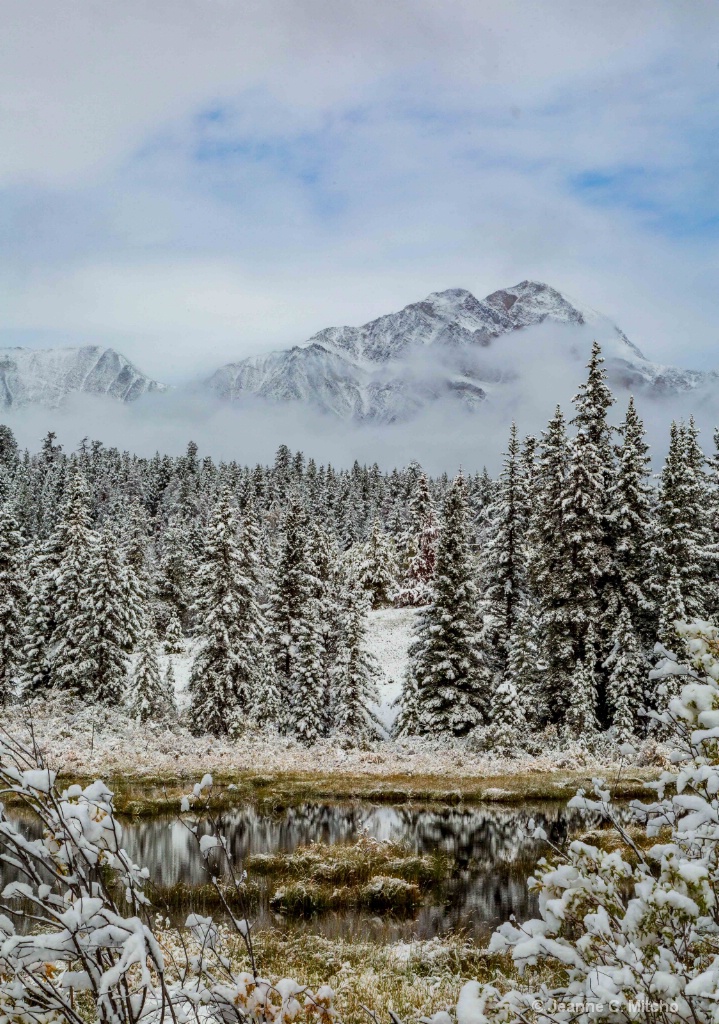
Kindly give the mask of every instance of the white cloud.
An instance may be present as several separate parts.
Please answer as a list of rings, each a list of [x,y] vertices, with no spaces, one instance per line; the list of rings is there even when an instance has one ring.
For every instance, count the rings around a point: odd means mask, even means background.
[[[126,0],[122,5],[5,0],[0,37],[0,303],[4,341],[107,340],[155,376],[176,381],[252,351],[299,342],[329,323],[359,323],[441,288],[462,285],[480,294],[527,277],[544,279],[613,316],[651,357],[711,366],[719,305],[715,284],[719,260],[716,236],[660,230],[657,212],[703,202],[716,164],[708,125],[715,124],[717,8],[713,1],[607,0],[600,4],[498,0],[395,0],[289,0],[250,4],[227,0]],[[579,173],[636,167],[644,171],[639,200],[596,206],[570,182]],[[210,139],[241,150],[223,160],[197,161],[197,145]],[[223,119],[200,130],[197,115],[215,108]],[[262,157],[262,144],[276,147],[274,157]]]

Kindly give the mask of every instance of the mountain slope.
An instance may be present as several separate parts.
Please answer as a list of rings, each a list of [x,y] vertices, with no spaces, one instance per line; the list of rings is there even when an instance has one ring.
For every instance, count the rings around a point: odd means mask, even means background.
[[[498,352],[497,339],[522,332],[528,343],[537,339],[528,329],[544,324],[558,327],[558,336],[567,342],[567,359],[577,359],[571,328],[583,329],[602,344],[613,385],[658,394],[683,392],[717,379],[717,375],[678,370],[649,362],[610,319],[577,303],[544,283],[525,281],[513,287],[495,291],[481,301],[463,288],[434,293],[422,301],[358,327],[329,327],[289,350],[253,357],[220,368],[206,384],[219,396],[235,401],[249,394],[278,402],[301,402],[345,419],[382,422],[409,419],[430,403],[442,399],[459,402],[467,408],[477,407],[522,369],[518,366],[501,366],[495,357]]]
[[[24,348],[0,348],[0,406],[5,408],[32,405],[57,407],[72,394],[106,395],[124,402],[131,401],[147,393],[167,390],[166,386],[147,377],[121,354],[110,348],[104,349],[98,346],[39,350]]]

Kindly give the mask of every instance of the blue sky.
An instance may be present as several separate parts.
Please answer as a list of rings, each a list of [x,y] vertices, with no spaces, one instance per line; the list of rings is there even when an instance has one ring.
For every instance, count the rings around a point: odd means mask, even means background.
[[[179,381],[249,353],[296,343],[330,323],[359,323],[439,289],[461,285],[480,295],[528,277],[547,281],[613,317],[650,357],[683,365],[719,366],[719,67],[719,6],[712,0],[638,0],[581,5],[565,0],[346,1],[268,0],[259,5],[235,0],[130,0],[118,5],[58,5],[52,0],[5,0],[0,24],[0,343],[42,345],[92,341],[113,344],[163,380]]]

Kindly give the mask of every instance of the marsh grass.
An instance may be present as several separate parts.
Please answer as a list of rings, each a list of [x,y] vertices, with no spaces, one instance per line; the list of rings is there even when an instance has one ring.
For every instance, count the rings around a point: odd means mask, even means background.
[[[215,786],[210,797],[211,810],[219,812],[241,804],[253,803],[266,811],[279,812],[306,802],[343,802],[361,800],[375,804],[420,804],[428,809],[466,804],[515,804],[533,800],[567,800],[579,787],[591,785],[591,777],[584,771],[524,771],[518,766],[516,772],[479,778],[475,776],[439,777],[435,775],[393,774],[378,780],[376,775],[301,772],[260,775],[251,773],[215,774]],[[191,780],[181,775],[134,777],[127,775],[106,780],[115,793],[115,805],[119,814],[135,817],[151,817],[178,810],[181,797],[191,788]],[[609,772],[607,779],[616,798],[646,797],[646,783],[657,777],[657,768],[632,768],[631,773],[613,777]],[[75,777],[71,781],[94,781]]]
[[[413,912],[432,891],[440,888],[449,871],[449,860],[442,854],[418,856],[399,844],[381,842],[361,834],[355,842],[330,846],[318,843],[299,848],[291,853],[259,854],[247,859],[248,880],[243,885],[243,902],[250,909],[255,908],[265,899],[275,911],[291,918],[305,917],[324,912],[353,909],[402,915]],[[179,882],[169,886],[153,886],[152,899],[156,906],[172,910],[189,907],[205,910],[218,909],[222,902],[219,894],[211,884],[192,886]],[[219,884],[232,909],[240,906],[232,887]]]
[[[502,990],[521,983],[510,957],[490,953],[459,935],[408,943],[383,944],[359,938],[331,939],[311,934],[284,933],[271,929],[256,933],[254,939],[259,971],[274,978],[286,975],[301,978],[311,986],[327,981],[337,993],[337,1006],[342,1024],[370,1024],[365,1008],[377,1012],[379,1020],[389,1022],[388,1010],[392,1010],[405,1022],[454,1008],[463,982],[473,979],[494,984]],[[530,968],[527,974],[553,985],[559,980],[559,974]]]

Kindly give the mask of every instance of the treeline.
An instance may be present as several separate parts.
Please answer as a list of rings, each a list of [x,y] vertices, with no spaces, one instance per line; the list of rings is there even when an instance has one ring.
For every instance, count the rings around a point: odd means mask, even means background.
[[[9,428],[0,429],[0,700],[30,699],[54,692],[127,706],[141,720],[176,717],[172,656],[183,653],[193,637],[187,720],[196,731],[232,734],[267,724],[308,744],[337,730],[359,741],[381,731],[372,713],[380,670],[366,650],[367,609],[412,605],[420,610],[396,725],[397,732],[462,735],[479,726],[496,746],[516,746],[527,733],[553,725],[579,737],[611,726],[619,738],[647,731],[645,712],[660,700],[646,679],[656,641],[672,648],[676,619],[714,616],[719,605],[719,456],[704,458],[694,423],[672,425],[668,458],[658,481],[652,478],[644,430],[632,401],[617,429],[608,420],[613,398],[607,386],[600,349],[596,344],[568,424],[559,408],[540,438],[519,438],[513,426],[501,476],[427,477],[417,464],[388,473],[356,463],[349,471],[319,465],[282,445],[271,468],[201,460],[192,442],[183,456],[143,459],[93,442],[68,455],[49,433],[38,453],[20,452]],[[157,654],[171,655],[164,673]]]
[[[380,670],[366,650],[367,610],[391,603],[421,603],[428,600],[434,526],[427,529],[428,512],[450,486],[447,477],[429,481],[417,465],[385,475],[375,466],[336,470],[281,447],[271,468],[200,460],[193,442],[181,458],[142,458],[84,441],[77,452],[65,454],[50,433],[37,454],[21,453],[9,428],[0,429],[0,702],[62,692],[81,699],[125,706],[142,721],[176,718],[173,656],[185,653],[188,638],[193,638],[187,721],[197,733],[235,734],[250,727],[272,726],[308,744],[336,730],[358,741],[382,732],[373,714]],[[469,482],[478,520],[490,501],[492,483],[485,472]],[[160,670],[162,652],[170,657],[165,672]]]
[[[573,401],[574,415],[568,425],[559,407],[539,441],[530,436],[521,444],[514,428],[492,502],[483,515],[483,529],[476,556],[471,551],[475,538],[464,481],[456,480],[447,496],[438,547],[432,601],[420,617],[403,696],[399,728],[406,732],[463,734],[476,725],[489,725],[489,739],[498,746],[513,745],[529,731],[555,726],[581,738],[612,726],[618,739],[644,734],[652,725],[646,714],[667,700],[650,678],[651,658],[657,642],[672,650],[678,645],[675,623],[685,618],[711,618],[719,607],[719,454],[707,459],[700,448],[695,421],[672,424],[668,456],[658,481],[653,481],[644,430],[632,399],[618,429],[609,424],[608,413],[615,401],[607,385],[600,347],[594,344],[586,381]]]

